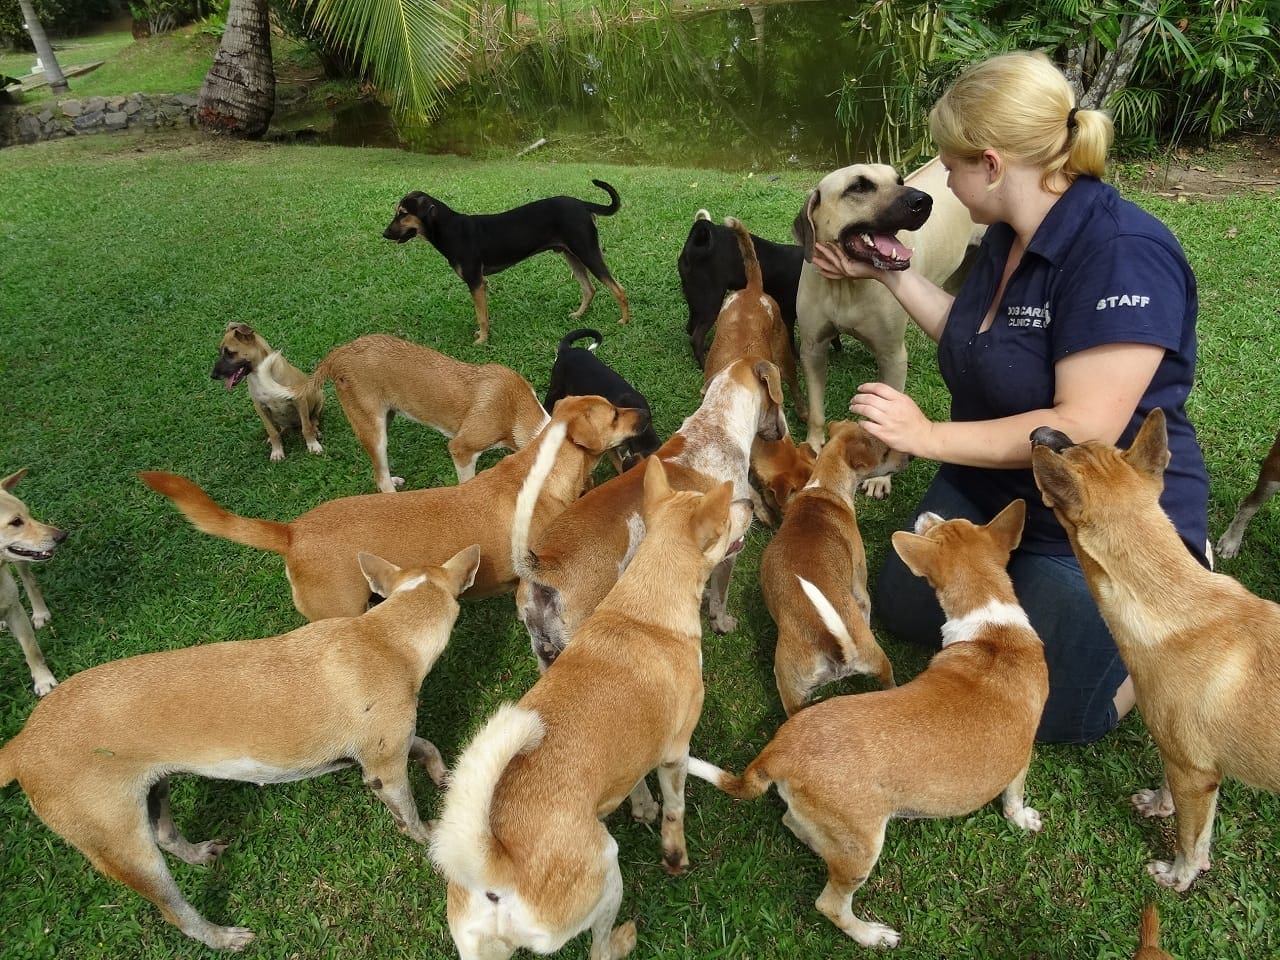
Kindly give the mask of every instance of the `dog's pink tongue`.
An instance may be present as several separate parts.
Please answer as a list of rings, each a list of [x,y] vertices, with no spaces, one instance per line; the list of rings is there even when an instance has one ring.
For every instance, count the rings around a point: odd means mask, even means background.
[[[225,390],[232,390],[240,381],[245,375],[245,370],[235,370],[225,381]]]
[[[876,250],[883,256],[900,261],[909,261],[913,254],[913,249],[906,247],[891,235],[878,235],[871,236]]]

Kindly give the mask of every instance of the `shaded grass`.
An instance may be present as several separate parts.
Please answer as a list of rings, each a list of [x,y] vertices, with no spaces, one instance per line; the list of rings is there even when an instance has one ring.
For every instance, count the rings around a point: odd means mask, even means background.
[[[288,519],[329,498],[371,491],[371,472],[330,391],[322,456],[308,456],[298,436],[286,437],[287,461],[273,465],[247,397],[208,379],[221,329],[229,319],[248,321],[304,370],[335,345],[375,330],[405,336],[471,362],[503,361],[545,390],[555,343],[570,326],[578,289],[560,259],[540,256],[491,279],[492,344],[474,347],[471,298],[441,258],[424,243],[394,246],[379,238],[399,196],[423,188],[467,212],[493,211],[556,192],[593,197],[592,176],[614,183],[626,205],[598,223],[607,261],[630,295],[634,322],[619,328],[613,299],[602,294],[584,319],[606,335],[599,353],[648,394],[664,437],[698,404],[700,378],[689,356],[675,261],[696,208],[738,215],[758,234],[781,241],[817,173],[788,171],[775,179],[714,172],[521,162],[486,164],[388,151],[280,147],[124,136],[87,138],[0,151],[0,317],[7,339],[0,357],[0,474],[30,466],[19,492],[41,518],[73,530],[58,556],[39,572],[54,619],[40,640],[58,677],[121,656],[208,641],[270,635],[298,626],[279,558],[200,534],[132,476],[137,469],[171,469],[196,479],[219,501],[246,515]],[[1132,955],[1141,901],[1160,901],[1166,946],[1181,957],[1261,957],[1277,955],[1277,800],[1231,783],[1218,813],[1214,869],[1181,898],[1155,889],[1141,865],[1172,848],[1172,824],[1136,820],[1126,795],[1159,780],[1158,757],[1136,715],[1100,744],[1038,749],[1028,782],[1029,801],[1045,815],[1045,832],[1026,839],[1006,826],[995,803],[964,819],[892,823],[882,858],[854,909],[905,931],[899,958],[1118,958]],[[208,918],[257,930],[249,955],[264,957],[450,956],[442,885],[420,848],[403,838],[354,771],[271,788],[181,778],[175,783],[175,818],[191,838],[235,838],[216,867],[171,866],[182,889]],[[860,953],[812,907],[823,882],[823,865],[781,826],[777,798],[737,805],[700,783],[690,783],[687,822],[693,871],[677,880],[662,873],[657,832],[613,816],[626,888],[621,915],[639,922],[637,957],[796,958]],[[1222,530],[1273,436],[1280,397],[1274,336],[1280,199],[1251,197],[1184,205],[1139,198],[1178,233],[1200,278],[1202,365],[1192,404],[1213,478],[1212,530]],[[17,957],[188,957],[202,953],[133,893],[99,876],[36,819],[15,786],[0,793],[0,954]],[[782,722],[771,673],[773,629],[755,583],[767,530],[753,530],[730,592],[740,629],[705,639],[706,704],[694,752],[739,770]],[[450,760],[500,702],[520,696],[537,674],[509,597],[466,604],[451,644],[422,690],[419,728]],[[860,523],[874,570],[929,479],[933,465],[917,461],[900,476],[888,503],[860,501]],[[454,482],[441,437],[401,419],[390,433],[391,465],[413,487]],[[1280,506],[1261,511],[1227,572],[1274,599]],[[34,701],[17,644],[0,641],[0,740],[19,730]],[[908,389],[935,418],[947,410],[930,345],[913,332]],[[836,417],[856,385],[875,374],[870,356],[854,343],[833,360],[827,414]],[[885,642],[901,680],[918,673],[925,656]],[[440,793],[415,770],[413,787],[425,817],[438,814]],[[228,709],[252,691],[210,691]],[[563,950],[564,957],[586,957],[586,937]],[[856,679],[824,692],[869,690]]]

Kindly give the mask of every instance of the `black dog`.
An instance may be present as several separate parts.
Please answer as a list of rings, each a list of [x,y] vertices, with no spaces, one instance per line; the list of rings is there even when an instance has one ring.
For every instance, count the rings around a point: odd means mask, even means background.
[[[610,206],[586,202],[572,197],[560,196],[535,201],[499,214],[466,215],[454,211],[441,201],[417,190],[401,199],[395,217],[382,235],[401,244],[419,235],[436,247],[471,290],[479,327],[475,343],[488,341],[489,323],[485,276],[495,274],[540,252],[555,251],[563,255],[583,291],[580,307],[569,316],[582,317],[595,294],[591,273],[613,293],[621,308],[621,324],[629,321],[629,308],[625,292],[611,275],[601,253],[594,215],[610,216],[622,207],[618,191],[602,180],[591,181],[611,196]]]
[[[566,396],[600,395],[618,407],[640,408],[648,413],[650,409],[646,398],[623,377],[595,356],[594,350],[602,343],[602,335],[594,329],[584,328],[571,331],[560,341],[551,373],[550,382],[543,406],[550,414],[556,402]],[[631,439],[621,450],[620,471],[627,469],[662,446],[651,422],[644,431]],[[591,338],[596,342],[589,348],[575,347],[574,342],[585,338]]]
[[[689,307],[689,318],[686,329],[699,368],[705,365],[707,339],[727,292],[743,289],[747,284],[737,237],[728,227],[710,222],[708,213],[699,210],[677,262],[683,294]],[[791,336],[794,354],[794,331],[797,291],[803,263],[803,248],[798,245],[773,243],[751,234],[761,267],[764,289],[777,303]]]

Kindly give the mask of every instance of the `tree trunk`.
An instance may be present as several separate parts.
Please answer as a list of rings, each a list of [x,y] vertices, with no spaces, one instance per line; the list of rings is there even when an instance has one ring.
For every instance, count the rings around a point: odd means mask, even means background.
[[[231,0],[224,33],[213,62],[199,93],[197,119],[200,126],[206,130],[249,139],[259,139],[266,131],[274,110],[275,82],[271,55],[269,11],[267,0]]]
[[[1121,18],[1119,34],[1113,48],[1100,52],[1092,36],[1069,51],[1064,72],[1076,95],[1076,105],[1082,109],[1100,109],[1110,94],[1125,87],[1136,64],[1136,59],[1146,38],[1146,32],[1154,17],[1146,2],[1137,5],[1137,12]]]
[[[35,12],[31,0],[19,0],[19,5],[26,27],[35,47],[35,51],[43,67],[51,89],[55,95],[66,95],[69,91],[69,87],[57,61],[52,47]]]

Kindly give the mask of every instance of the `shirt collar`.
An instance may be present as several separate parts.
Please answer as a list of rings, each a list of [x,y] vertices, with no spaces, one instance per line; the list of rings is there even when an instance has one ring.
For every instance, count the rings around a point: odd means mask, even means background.
[[[1057,266],[1061,266],[1084,229],[1095,200],[1105,188],[1101,181],[1093,177],[1079,176],[1052,206],[1033,237],[1028,250]]]

